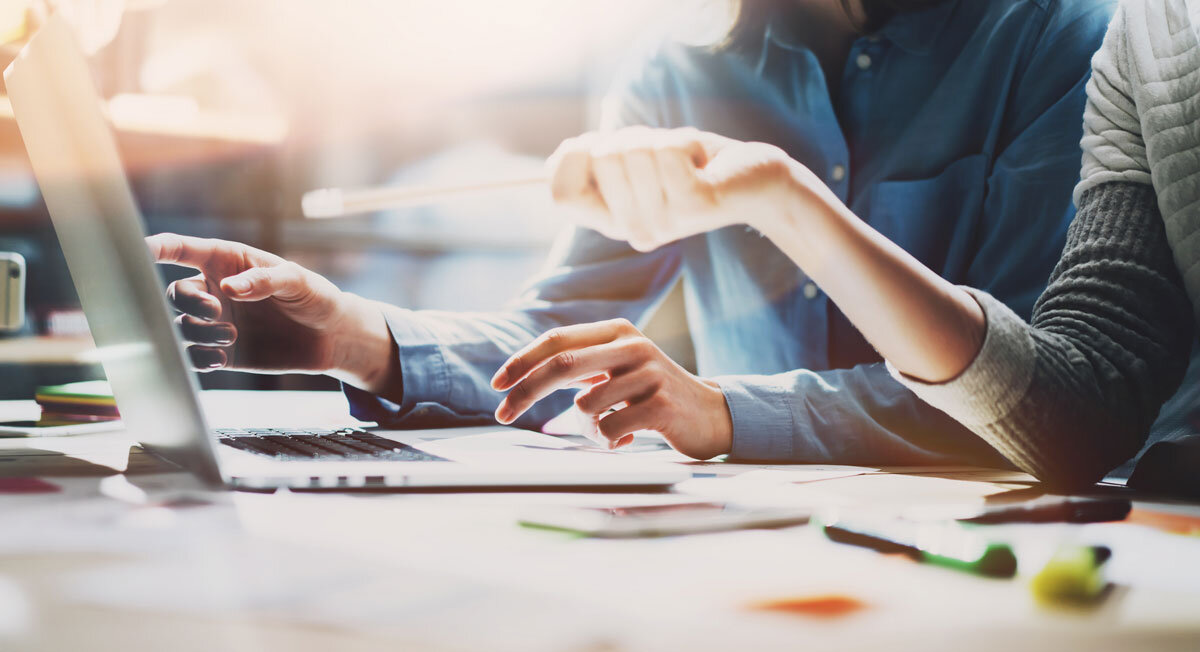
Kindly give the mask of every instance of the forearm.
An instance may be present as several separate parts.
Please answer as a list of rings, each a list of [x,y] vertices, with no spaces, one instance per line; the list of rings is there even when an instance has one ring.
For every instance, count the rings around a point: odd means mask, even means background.
[[[929,405],[891,378],[882,363],[820,372],[800,370],[775,375],[723,376],[715,379],[724,392],[733,422],[732,454],[734,458],[816,463],[860,464],[869,466],[902,465],[965,464],[998,467],[1007,466],[1001,454],[942,411]]]
[[[976,356],[985,332],[984,312],[968,293],[948,282],[854,215],[818,180],[797,164],[792,170],[792,191],[784,201],[786,209],[775,213],[768,223],[754,224],[815,281],[861,331],[866,339],[902,373],[930,382],[940,382],[957,376]]]

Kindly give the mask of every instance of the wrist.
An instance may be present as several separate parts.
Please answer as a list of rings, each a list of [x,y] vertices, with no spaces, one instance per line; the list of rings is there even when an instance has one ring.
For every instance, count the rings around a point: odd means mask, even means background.
[[[732,416],[723,391],[717,381],[701,377],[700,381],[710,389],[709,398],[712,431],[711,436],[711,454],[707,455],[704,459],[730,453],[732,449],[733,431]]]
[[[770,240],[811,277],[818,276],[827,265],[830,252],[848,218],[856,219],[834,193],[804,165],[789,159],[779,187],[783,190],[775,197],[773,209],[755,212],[759,219],[748,223]]]
[[[333,347],[332,366],[328,374],[371,393],[381,393],[389,384],[391,377],[399,366],[394,343],[387,323],[382,305],[351,293],[343,293],[342,317],[332,334]]]

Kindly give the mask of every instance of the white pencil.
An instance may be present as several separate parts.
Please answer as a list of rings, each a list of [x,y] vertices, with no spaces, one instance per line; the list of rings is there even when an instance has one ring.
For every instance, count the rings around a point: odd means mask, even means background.
[[[535,176],[459,185],[398,186],[355,189],[345,189],[331,188],[314,190],[303,194],[301,205],[303,214],[310,219],[323,219],[427,204],[453,197],[519,187],[548,184],[546,176]]]

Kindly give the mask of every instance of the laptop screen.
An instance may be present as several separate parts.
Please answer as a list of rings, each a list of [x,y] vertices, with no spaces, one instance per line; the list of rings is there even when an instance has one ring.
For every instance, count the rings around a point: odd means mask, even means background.
[[[222,481],[196,396],[196,381],[186,363],[159,277],[144,241],[144,228],[83,53],[66,23],[59,17],[51,17],[4,73],[16,120],[97,347],[97,352],[130,434],[147,449],[185,468],[212,485]]]

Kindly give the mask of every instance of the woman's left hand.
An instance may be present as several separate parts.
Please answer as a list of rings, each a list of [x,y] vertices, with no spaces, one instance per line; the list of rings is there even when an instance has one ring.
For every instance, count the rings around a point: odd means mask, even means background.
[[[795,205],[795,201],[818,196],[811,189],[821,184],[813,174],[777,147],[768,144],[743,142],[689,128],[667,130],[632,127],[611,132],[591,133],[564,141],[547,162],[554,201],[569,210],[575,222],[613,239],[628,241],[636,250],[647,251],[688,236],[736,224],[745,224],[759,228],[774,222]]]
[[[674,362],[627,320],[619,319],[557,328],[544,334],[506,361],[491,381],[494,389],[510,391],[495,413],[499,422],[509,424],[544,397],[562,388],[583,385],[588,387],[575,396],[575,406],[596,425],[592,438],[612,449],[630,443],[636,430],[658,431],[678,452],[702,460],[730,451],[732,436],[732,420],[722,391],[716,382],[696,377]]]

